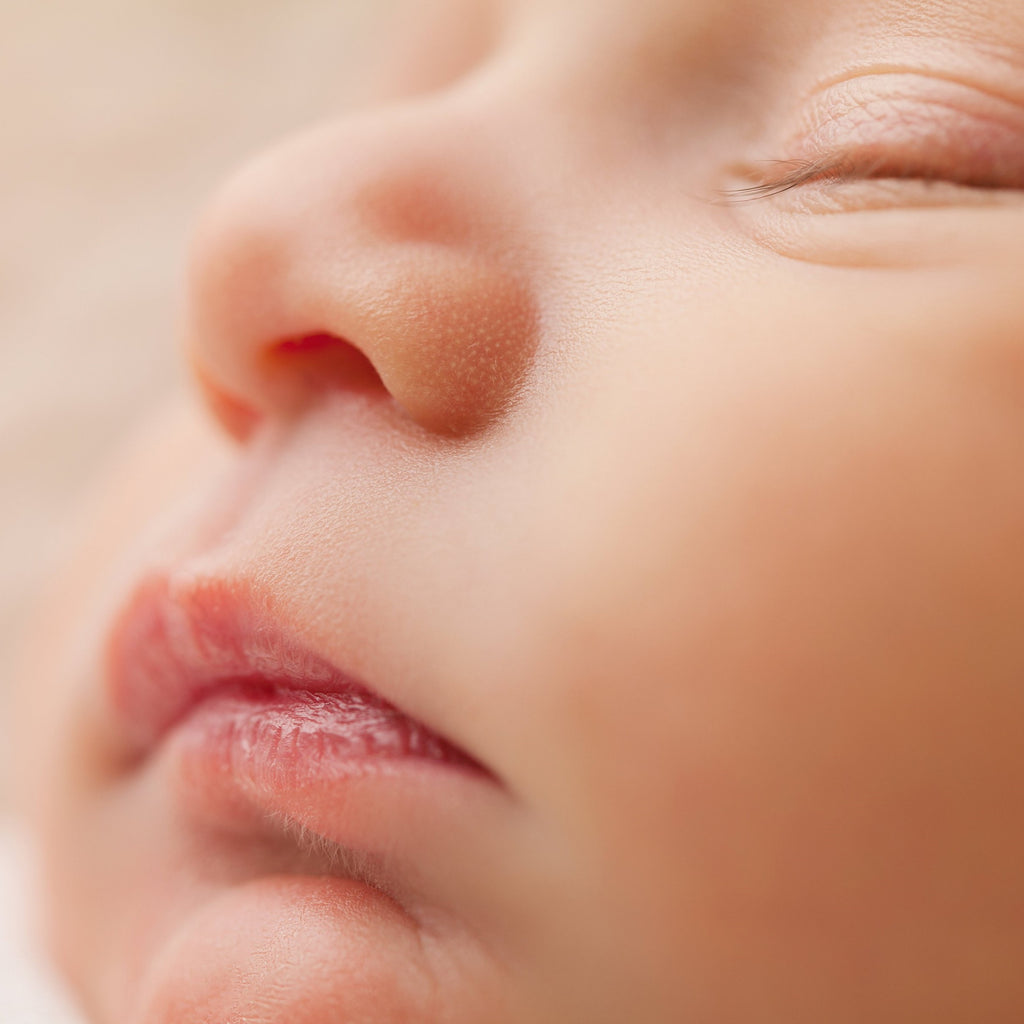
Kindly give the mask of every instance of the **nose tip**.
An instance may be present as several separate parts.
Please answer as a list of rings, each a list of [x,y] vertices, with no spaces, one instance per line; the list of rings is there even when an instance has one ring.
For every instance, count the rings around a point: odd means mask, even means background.
[[[437,119],[422,111],[329,125],[258,160],[229,182],[213,201],[197,232],[191,260],[187,335],[190,359],[214,412],[231,433],[243,438],[264,418],[297,413],[326,389],[347,390],[395,403],[412,420],[432,433],[467,435],[491,425],[510,408],[535,350],[538,318],[535,287],[521,245],[507,169],[494,165],[476,134],[463,125],[440,127]]]

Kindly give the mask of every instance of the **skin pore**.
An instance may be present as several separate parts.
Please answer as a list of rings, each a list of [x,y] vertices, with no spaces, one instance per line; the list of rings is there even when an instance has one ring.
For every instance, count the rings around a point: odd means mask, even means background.
[[[1024,743],[1024,475],[1024,299],[1024,17],[1016,3],[720,0],[461,0],[424,6],[374,78],[364,106],[262,155],[218,192],[197,229],[184,342],[206,410],[178,409],[142,433],[94,511],[95,531],[39,625],[23,773],[43,852],[50,945],[92,1019],[103,1024],[194,1022],[557,1024],[1011,1022],[1024,1013]],[[304,748],[286,689],[315,675],[356,681],[460,753],[461,768],[429,759],[356,758],[316,717],[333,697],[302,708],[320,746]],[[230,695],[142,743],[132,723],[161,721],[182,678],[252,686],[255,663],[273,662],[274,688]],[[279,707],[288,740],[265,757],[266,729]],[[425,10],[451,33],[424,47]],[[163,669],[137,666],[155,649]]]

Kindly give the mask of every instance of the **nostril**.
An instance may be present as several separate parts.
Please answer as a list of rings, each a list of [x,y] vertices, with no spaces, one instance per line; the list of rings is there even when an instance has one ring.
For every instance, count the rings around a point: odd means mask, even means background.
[[[303,392],[322,390],[346,390],[361,393],[386,393],[386,389],[376,369],[368,357],[356,347],[342,338],[328,333],[316,333],[280,341],[266,352],[268,372],[274,377],[290,381],[293,387],[298,384]]]
[[[311,397],[330,391],[347,392],[365,397],[391,398],[390,394],[370,359],[355,346],[340,337],[323,331],[283,340],[265,347],[253,365],[258,372],[251,385],[243,391],[230,390],[198,360],[193,360],[193,369],[197,383],[214,415],[236,440],[245,442],[267,416],[293,415],[309,404]]]

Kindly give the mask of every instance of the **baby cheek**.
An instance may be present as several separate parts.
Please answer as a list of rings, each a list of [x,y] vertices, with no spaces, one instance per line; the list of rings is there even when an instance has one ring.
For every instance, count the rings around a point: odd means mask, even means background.
[[[694,633],[682,640],[680,623],[619,618],[618,637],[628,637],[629,657],[616,657],[592,635],[587,657],[577,654],[574,714],[566,731],[576,738],[572,772],[564,782],[565,821],[604,926],[624,936],[617,970],[656,1003],[689,1007],[695,1020],[877,1020],[942,1019],[944,1003],[959,1003],[965,1020],[988,995],[1023,996],[1014,965],[1024,953],[1019,917],[1024,901],[1024,832],[1016,810],[1024,803],[1024,778],[1019,757],[1024,698],[1009,661],[1002,669],[956,656],[953,643],[923,650],[911,639],[901,652],[880,631],[824,644],[824,625],[805,608],[805,634],[774,593],[742,617],[714,622],[694,609]]]
[[[1016,401],[998,400],[995,378],[976,365],[980,321],[948,312],[922,329],[919,301],[892,308],[906,314],[889,337],[837,326],[857,319],[832,315],[792,341],[783,367],[768,345],[747,349],[702,407],[699,387],[666,407],[662,449],[643,449],[627,415],[595,417],[586,430],[601,459],[587,464],[566,508],[585,511],[544,558],[543,655],[521,678],[547,681],[537,692],[557,730],[564,761],[548,786],[604,917],[626,936],[619,970],[635,973],[637,988],[690,1008],[695,1020],[977,1019],[977,1007],[1024,997],[1014,964],[1023,956],[1024,856],[1022,740],[1024,647],[1018,626],[1024,610],[1017,551],[1024,506],[1016,455],[1024,428]],[[574,478],[567,458],[558,493]],[[644,424],[649,439],[654,411],[648,398]]]

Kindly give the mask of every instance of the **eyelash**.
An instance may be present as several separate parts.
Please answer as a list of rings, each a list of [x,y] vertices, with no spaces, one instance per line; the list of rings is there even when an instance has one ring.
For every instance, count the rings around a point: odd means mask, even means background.
[[[811,183],[830,184],[859,181],[896,181],[917,182],[925,185],[942,183],[965,189],[996,191],[1021,191],[1020,187],[1011,185],[990,176],[978,176],[972,179],[970,175],[939,171],[909,164],[903,166],[891,159],[880,158],[873,160],[838,156],[816,160],[780,160],[764,162],[774,173],[765,174],[766,180],[758,184],[722,190],[718,193],[725,202],[732,204],[751,202],[776,196]]]
[[[774,169],[789,168],[780,178],[775,174],[765,175],[769,180],[754,185],[720,190],[719,194],[726,202],[733,203],[751,202],[775,196],[809,183],[817,179],[837,181],[842,177],[839,161],[809,161],[778,160],[765,162]]]

